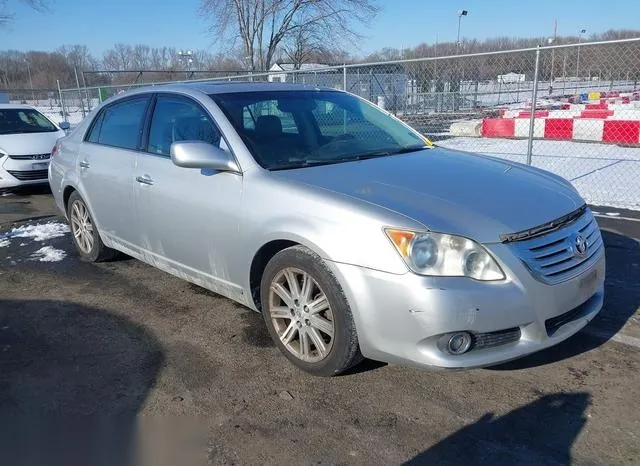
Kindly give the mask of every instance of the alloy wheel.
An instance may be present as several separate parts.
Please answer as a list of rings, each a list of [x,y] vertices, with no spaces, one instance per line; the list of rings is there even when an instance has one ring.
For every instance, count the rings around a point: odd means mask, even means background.
[[[271,283],[269,295],[269,312],[273,325],[282,344],[288,351],[300,360],[311,363],[319,362],[328,356],[334,343],[335,325],[330,304],[325,293],[311,275],[304,271],[290,267],[282,270],[275,276]]]
[[[92,250],[94,241],[93,232],[93,225],[87,208],[83,201],[79,200],[75,200],[72,205],[70,214],[71,228],[76,243],[83,253],[90,254],[91,250]]]

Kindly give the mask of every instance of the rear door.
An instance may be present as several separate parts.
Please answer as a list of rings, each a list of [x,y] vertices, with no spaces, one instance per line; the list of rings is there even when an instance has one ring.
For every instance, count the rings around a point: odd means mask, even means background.
[[[116,101],[103,109],[93,122],[79,150],[77,171],[79,175],[82,193],[102,234],[108,245],[114,245],[126,251],[136,251],[139,245],[134,194],[134,175],[137,154],[141,147],[144,123],[151,97],[150,93]]]
[[[242,175],[205,169],[184,168],[174,165],[170,157],[170,147],[173,142],[188,140],[197,140],[206,142],[228,150],[220,131],[208,112],[194,99],[182,95],[167,93],[159,93],[155,102],[148,133],[148,147],[146,152],[139,155],[136,173],[136,191],[141,240],[145,260],[176,275],[182,276],[224,295],[238,298],[241,289],[235,285],[238,277],[231,277],[229,264],[236,256],[242,186]]]

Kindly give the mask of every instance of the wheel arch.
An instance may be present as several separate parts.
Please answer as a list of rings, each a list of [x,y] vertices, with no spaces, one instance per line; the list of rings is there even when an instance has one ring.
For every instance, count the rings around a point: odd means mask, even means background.
[[[63,190],[63,205],[65,209],[65,213],[67,212],[68,208],[68,203],[69,199],[73,192],[78,191],[75,187],[71,185],[67,185]]]
[[[270,239],[259,247],[253,255],[249,271],[249,285],[251,301],[257,311],[261,311],[261,292],[260,292],[262,276],[269,261],[279,252],[290,247],[297,246],[303,246],[314,252],[324,259],[327,257],[326,253],[320,248],[306,239],[288,234],[282,234]]]

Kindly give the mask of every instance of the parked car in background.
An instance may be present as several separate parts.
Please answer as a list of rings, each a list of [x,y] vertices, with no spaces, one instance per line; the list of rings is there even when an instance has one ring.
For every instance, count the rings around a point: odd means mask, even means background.
[[[51,152],[57,140],[66,134],[64,129],[69,129],[68,123],[55,124],[33,107],[27,105],[13,104],[0,104],[0,189],[12,188],[23,185],[41,183],[47,183],[48,166]]]
[[[55,202],[68,219],[79,255],[86,261],[107,260],[118,250],[261,312],[271,336],[282,353],[297,366],[315,375],[335,375],[357,364],[362,357],[429,368],[459,369],[492,365],[550,347],[572,336],[597,314],[602,305],[605,268],[604,247],[598,226],[583,200],[569,182],[548,172],[512,162],[436,148],[400,120],[359,97],[340,91],[288,84],[228,83],[160,86],[128,92],[107,101],[68,136],[58,142],[48,173]]]

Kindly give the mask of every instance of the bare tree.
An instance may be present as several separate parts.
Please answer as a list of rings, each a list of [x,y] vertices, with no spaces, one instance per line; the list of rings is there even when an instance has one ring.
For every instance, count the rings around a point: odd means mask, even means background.
[[[250,70],[268,70],[278,50],[284,41],[292,37],[303,26],[308,31],[312,30],[330,39],[333,44],[342,41],[353,41],[359,37],[353,26],[366,23],[375,16],[378,10],[376,0],[201,0],[201,13],[211,22],[211,32],[217,37],[234,40],[239,38]]]
[[[289,37],[285,38],[283,42],[283,55],[285,59],[293,64],[295,69],[300,69],[302,64],[316,60],[320,56],[325,56],[330,53],[327,45],[327,40],[319,32],[317,28],[313,27],[308,27],[303,23],[293,30]]]
[[[67,62],[71,68],[76,68],[80,74],[81,71],[90,71],[96,69],[98,62],[91,54],[87,46],[79,44],[72,45],[65,45],[59,48],[57,52],[64,56]]]
[[[6,7],[12,3],[10,0],[0,0],[0,26],[2,26],[10,21],[14,18],[14,14]],[[37,11],[45,11],[48,5],[48,0],[17,0],[20,2],[32,8]]]

